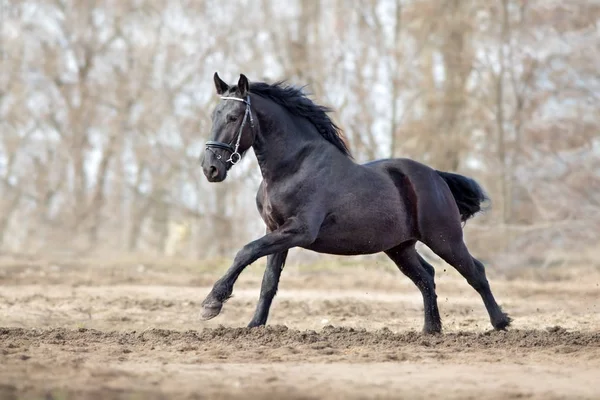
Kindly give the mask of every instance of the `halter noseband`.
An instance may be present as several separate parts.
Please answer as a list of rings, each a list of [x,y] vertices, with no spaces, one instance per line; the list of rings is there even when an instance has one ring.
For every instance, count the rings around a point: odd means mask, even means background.
[[[246,104],[245,112],[243,120],[238,132],[237,137],[228,144],[226,143],[215,141],[207,141],[205,145],[207,151],[211,151],[220,161],[222,159],[221,155],[214,152],[213,148],[225,150],[229,152],[231,156],[225,161],[230,163],[233,165],[237,164],[241,159],[241,155],[238,151],[244,126],[249,116],[251,128],[254,129],[253,119],[250,107],[250,97],[249,95],[244,99],[233,97],[222,96],[221,99],[228,100],[233,100],[242,102]],[[231,145],[235,139],[235,148]]]

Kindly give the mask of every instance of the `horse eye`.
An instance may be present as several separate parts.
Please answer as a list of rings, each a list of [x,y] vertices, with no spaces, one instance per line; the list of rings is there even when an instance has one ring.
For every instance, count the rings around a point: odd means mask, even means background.
[[[235,115],[231,114],[230,113],[227,117],[227,121],[229,122],[233,122],[237,120],[237,117]]]

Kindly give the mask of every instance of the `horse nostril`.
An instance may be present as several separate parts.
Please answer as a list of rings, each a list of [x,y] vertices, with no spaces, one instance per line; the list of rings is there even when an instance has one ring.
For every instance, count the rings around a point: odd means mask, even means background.
[[[216,178],[218,174],[217,168],[214,166],[210,166],[209,170],[209,174],[211,178]]]

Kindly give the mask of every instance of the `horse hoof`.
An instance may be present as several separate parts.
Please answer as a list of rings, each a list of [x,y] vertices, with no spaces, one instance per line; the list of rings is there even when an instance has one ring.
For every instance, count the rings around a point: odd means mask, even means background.
[[[223,303],[216,301],[212,301],[210,302],[206,302],[208,303],[202,305],[201,319],[204,320],[209,320],[215,317],[220,313],[222,309]]]
[[[503,331],[507,329],[507,327],[509,327],[512,322],[512,318],[511,318],[506,314],[503,313],[501,318],[497,320],[492,322],[492,324],[495,330],[499,331]]]
[[[249,328],[254,328],[261,327],[265,326],[265,323],[258,322],[252,321],[246,326]]]
[[[422,331],[424,335],[438,335],[442,333],[442,329],[441,326],[425,326]]]

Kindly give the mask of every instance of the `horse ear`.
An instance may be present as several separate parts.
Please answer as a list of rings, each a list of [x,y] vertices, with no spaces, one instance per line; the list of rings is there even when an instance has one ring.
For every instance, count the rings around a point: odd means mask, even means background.
[[[238,81],[238,89],[240,93],[241,96],[244,97],[246,96],[249,90],[249,83],[248,79],[244,74],[240,74],[240,77]]]
[[[215,72],[213,77],[217,94],[219,94],[220,95],[224,93],[229,89],[229,85],[222,80],[219,76],[217,72]]]

